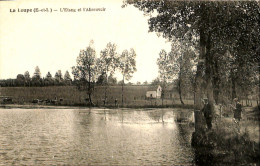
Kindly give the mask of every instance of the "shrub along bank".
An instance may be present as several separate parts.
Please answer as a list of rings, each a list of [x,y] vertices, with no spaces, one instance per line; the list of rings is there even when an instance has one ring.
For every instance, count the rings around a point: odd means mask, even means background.
[[[218,119],[214,122],[213,129],[209,131],[203,129],[199,131],[193,133],[192,140],[192,144],[195,150],[195,162],[199,165],[220,165],[224,164],[233,165],[253,165],[260,164],[259,134],[259,123],[257,122],[244,119],[239,123],[236,123],[233,119],[229,118],[221,118],[223,119]]]

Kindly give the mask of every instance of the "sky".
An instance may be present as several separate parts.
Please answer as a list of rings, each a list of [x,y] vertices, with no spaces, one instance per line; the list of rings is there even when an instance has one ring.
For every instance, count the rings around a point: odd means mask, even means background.
[[[146,81],[150,82],[158,76],[158,68],[156,63],[160,50],[165,49],[168,53],[171,48],[171,44],[166,39],[159,37],[153,32],[148,33],[148,17],[145,17],[142,12],[132,6],[128,6],[124,8],[121,7],[123,1],[117,0],[100,0],[70,1],[66,0],[50,1],[25,0],[21,1],[0,1],[0,79],[15,78],[19,74],[24,74],[25,71],[29,71],[30,75],[33,75],[35,67],[39,66],[42,76],[45,77],[48,71],[54,76],[57,70],[61,70],[63,75],[67,69],[71,74],[71,67],[76,65],[76,59],[81,49],[85,49],[89,44],[90,40],[93,40],[97,55],[99,56],[101,50],[105,48],[108,42],[116,43],[119,54],[125,49],[134,48],[137,55],[136,60],[137,70],[130,81],[134,83],[138,81],[142,82]],[[61,8],[77,9],[90,8],[105,8],[105,11],[71,12],[60,12]],[[20,12],[24,9],[33,9],[35,8],[42,9],[46,8],[58,11],[46,12]],[[116,76],[118,80],[122,79],[121,75],[117,72]]]

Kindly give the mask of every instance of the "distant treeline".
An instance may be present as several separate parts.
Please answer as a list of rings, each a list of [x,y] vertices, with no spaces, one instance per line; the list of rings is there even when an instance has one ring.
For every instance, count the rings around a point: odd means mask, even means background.
[[[35,71],[32,77],[31,77],[29,72],[27,71],[23,74],[18,74],[16,78],[12,79],[4,79],[0,80],[0,87],[34,87],[55,86],[77,86],[79,81],[71,78],[70,74],[67,70],[64,75],[62,74],[61,70],[59,70],[55,73],[54,78],[50,72],[47,73],[45,77],[42,77],[41,74],[40,70],[38,66],[36,66]],[[109,85],[121,85],[123,81],[117,81],[116,77],[108,76],[108,78],[106,82],[105,74],[101,74],[95,83],[97,85],[102,85],[107,83],[108,82]],[[136,85],[141,85],[141,83],[137,81]],[[144,85],[148,85],[147,81],[142,84]],[[154,81],[151,83],[158,84],[158,82]],[[132,85],[134,83],[129,82],[128,85]]]
[[[44,78],[43,76],[42,78],[40,70],[38,66],[36,66],[35,71],[32,77],[31,77],[29,72],[27,71],[23,74],[18,74],[16,78],[14,79],[6,79],[0,80],[0,86],[3,87],[31,87],[50,86],[56,86],[73,85],[74,83],[74,81],[72,80],[70,75],[68,71],[65,72],[64,77],[62,74],[61,70],[59,70],[56,72],[54,78],[49,71]]]
[[[71,80],[69,81],[62,80],[60,81],[53,79],[39,78],[41,79],[33,79],[27,80],[21,79],[23,80],[17,79],[10,79],[0,80],[0,86],[3,87],[35,87],[52,86],[66,86],[75,84],[74,81]]]

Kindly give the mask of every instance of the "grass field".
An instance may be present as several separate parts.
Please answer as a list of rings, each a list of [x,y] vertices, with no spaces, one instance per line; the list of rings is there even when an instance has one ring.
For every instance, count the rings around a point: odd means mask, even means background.
[[[0,96],[9,96],[13,99],[14,103],[22,104],[27,103],[32,103],[33,98],[34,99],[44,100],[49,99],[53,100],[56,98],[59,102],[59,98],[64,100],[59,104],[66,105],[79,105],[86,104],[87,93],[84,91],[80,91],[74,86],[51,86],[49,87],[0,87]],[[146,91],[148,90],[148,86],[124,86],[124,106],[158,106],[162,105],[162,100],[160,99],[149,99],[151,100],[146,99]],[[115,106],[115,99],[117,99],[119,107],[122,103],[122,86],[111,86],[107,88],[107,101],[106,106]],[[92,100],[96,106],[100,106],[104,105],[103,101],[105,97],[105,87],[101,86],[95,86],[94,92],[92,96]],[[166,99],[163,101],[163,106],[179,105],[181,104],[178,98],[173,99]],[[185,100],[184,98],[184,103],[188,105],[193,105],[193,100]]]
[[[59,102],[59,98],[64,100],[59,104],[64,105],[82,105],[86,104],[85,98],[88,98],[86,91],[80,91],[74,86],[52,86],[48,87],[0,87],[0,96],[10,96],[16,104],[21,104],[32,103],[33,99],[45,100],[48,99],[53,100],[56,98]],[[133,86],[126,85],[124,88],[124,106],[128,107],[137,106],[135,107],[149,106],[154,107],[163,106],[168,107],[166,106],[181,105],[177,92],[174,92],[177,94],[171,95],[175,97],[171,99],[164,99],[163,104],[161,99],[146,99],[146,96],[145,96],[149,86]],[[117,99],[117,103],[120,107],[122,104],[122,86],[111,86],[107,88],[107,101],[106,106],[115,106],[115,99]],[[96,86],[92,96],[92,100],[96,106],[102,106],[104,105],[103,101],[105,97],[105,86]],[[194,102],[193,99],[187,99],[183,98],[185,105],[193,106]],[[228,114],[232,114],[231,110],[228,106],[224,106],[222,110]],[[249,103],[249,107],[254,107],[258,104],[256,100],[251,100]],[[241,101],[243,106],[248,106],[245,100]]]

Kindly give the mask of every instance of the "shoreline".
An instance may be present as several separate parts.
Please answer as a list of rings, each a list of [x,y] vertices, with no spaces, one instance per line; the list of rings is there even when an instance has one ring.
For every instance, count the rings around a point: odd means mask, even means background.
[[[193,106],[194,105],[179,105],[179,104],[168,106],[170,105],[149,105],[145,106],[129,105],[121,107],[119,106],[113,106],[109,105],[105,106],[96,106],[90,107],[86,105],[48,105],[30,104],[0,104],[0,108],[7,109],[19,108],[24,109],[84,109],[89,108],[113,109],[150,109],[154,109],[173,108],[177,108],[190,109],[194,109]]]

